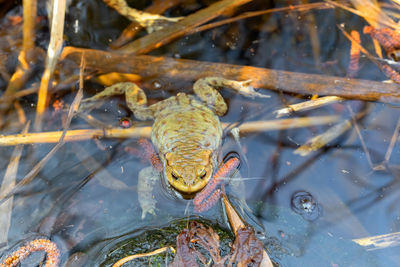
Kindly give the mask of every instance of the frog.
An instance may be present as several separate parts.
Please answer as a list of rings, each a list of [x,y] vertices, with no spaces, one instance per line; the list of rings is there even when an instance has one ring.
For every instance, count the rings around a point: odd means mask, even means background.
[[[259,97],[266,98],[270,96],[256,92],[251,85],[251,80],[239,81],[218,77],[206,77],[196,80],[193,86],[193,94],[187,94],[182,92],[151,105],[147,105],[147,97],[143,89],[134,83],[124,82],[111,85],[95,95],[82,101],[80,110],[87,110],[99,101],[115,95],[125,95],[126,104],[137,120],[153,120],[151,135],[151,141],[153,145],[161,163],[161,170],[151,166],[145,168],[140,171],[138,177],[138,197],[142,212],[143,219],[147,213],[155,215],[155,208],[156,202],[152,193],[152,188],[161,176],[165,183],[183,196],[191,196],[202,190],[210,180],[218,166],[218,157],[221,147],[223,132],[220,117],[226,114],[228,108],[227,104],[218,90],[222,88],[230,88],[239,94],[250,97]]]

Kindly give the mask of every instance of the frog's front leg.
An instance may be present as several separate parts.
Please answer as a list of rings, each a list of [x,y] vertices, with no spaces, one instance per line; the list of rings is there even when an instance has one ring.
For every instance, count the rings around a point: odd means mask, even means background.
[[[139,203],[141,207],[142,211],[142,219],[144,219],[147,213],[155,215],[155,209],[156,201],[153,195],[152,191],[155,184],[160,178],[161,173],[154,168],[155,167],[150,166],[143,169],[139,172],[138,181],[138,195]]]
[[[106,88],[92,97],[82,100],[79,110],[81,112],[94,107],[99,101],[103,101],[108,98],[115,95],[121,95],[125,94],[126,102],[131,111],[133,112],[136,118],[140,120],[153,119],[154,117],[154,113],[152,107],[147,107],[147,98],[143,90],[135,84],[130,82],[123,82],[112,85]]]
[[[215,111],[218,116],[222,116],[226,113],[227,109],[226,103],[216,88],[221,88],[225,87],[230,88],[234,90],[238,93],[245,96],[252,97],[257,97],[268,98],[271,96],[261,94],[254,91],[254,87],[250,86],[252,80],[240,81],[231,80],[219,77],[207,77],[199,79],[195,83],[193,89],[196,95],[210,107],[214,108]]]

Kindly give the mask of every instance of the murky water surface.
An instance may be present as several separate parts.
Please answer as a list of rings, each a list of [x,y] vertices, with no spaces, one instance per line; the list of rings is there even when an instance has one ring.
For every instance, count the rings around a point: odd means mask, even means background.
[[[302,157],[293,153],[296,148],[312,137],[327,130],[329,126],[320,126],[249,134],[242,136],[239,146],[229,134],[224,138],[222,156],[235,150],[244,159],[241,168],[246,188],[243,196],[254,214],[246,217],[258,232],[274,261],[281,266],[394,266],[400,259],[397,247],[371,251],[356,244],[351,240],[400,231],[399,201],[400,197],[400,142],[396,141],[389,161],[384,161],[400,112],[397,105],[348,101],[290,116],[340,115],[342,121],[349,118],[349,106],[356,112],[363,110],[368,111],[358,124],[372,163],[376,165],[383,164],[381,170],[373,170],[358,135],[354,128],[321,150]],[[72,254],[89,266],[110,266],[122,255],[150,250],[172,244],[188,217],[193,215],[191,209],[185,212],[189,201],[172,197],[163,190],[161,184],[156,186],[157,216],[147,216],[143,221],[136,191],[138,172],[149,164],[124,150],[128,146],[139,149],[136,140],[101,140],[65,144],[51,159],[31,184],[15,196],[9,238],[9,247],[2,247],[4,252],[24,241],[40,236],[49,237],[59,245],[64,264]],[[336,25],[344,23],[347,32],[353,29],[361,30],[365,23],[362,19],[343,10],[326,9],[309,12],[280,12],[239,21],[210,30],[189,35],[150,53],[161,56],[253,66],[304,73],[312,73],[344,77],[348,65],[350,44]],[[66,20],[65,45],[106,50],[129,22],[107,7],[100,1],[72,1]],[[271,99],[247,99],[223,89],[222,94],[229,104],[229,112],[221,121],[226,122],[274,119],[273,111],[290,103],[302,101],[294,96],[263,90],[259,91],[271,95]],[[121,118],[133,116],[125,106],[123,98],[115,98],[91,114],[107,123],[117,126]],[[22,178],[54,145],[34,144],[25,146],[17,177]],[[182,91],[190,91],[191,81],[185,81],[185,87],[170,91],[162,88],[171,81],[155,78],[150,81],[143,81],[143,86],[152,103]],[[207,222],[224,232],[228,241],[232,238],[221,207],[218,205],[202,216]],[[387,79],[377,67],[365,58],[361,58],[361,68],[357,78],[381,81]],[[186,1],[181,5],[168,11],[167,16],[187,15],[207,6],[213,1]],[[259,0],[238,9],[236,13],[286,6],[298,2]],[[34,118],[36,96],[29,96],[21,99],[29,120]],[[11,157],[13,147],[1,147],[1,178]],[[43,130],[61,130],[60,117],[50,115]],[[53,99],[63,99],[68,104],[76,94],[67,88],[54,93]],[[85,82],[85,97],[103,88],[93,82]],[[316,31],[320,48],[316,56],[310,38],[312,28]],[[129,1],[132,6],[142,9],[149,5],[151,1]],[[88,127],[82,119],[73,119],[72,129]],[[365,46],[373,51],[372,43],[369,37],[361,36]],[[10,124],[1,134],[9,134],[19,132]],[[9,54],[2,55],[12,60],[17,53],[12,49],[5,49]],[[38,40],[46,47],[48,35],[43,34]],[[40,71],[28,83],[40,81]],[[0,84],[3,90],[7,84],[3,79]]]

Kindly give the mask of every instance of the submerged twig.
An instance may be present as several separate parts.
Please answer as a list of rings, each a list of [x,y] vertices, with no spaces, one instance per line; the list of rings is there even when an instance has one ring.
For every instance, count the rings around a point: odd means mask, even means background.
[[[309,140],[303,145],[298,148],[292,153],[297,154],[298,154],[302,156],[306,156],[315,151],[323,147],[330,142],[340,136],[351,128],[352,124],[350,120],[344,120],[344,121],[333,126],[324,132],[324,133],[314,137]]]
[[[397,232],[388,234],[381,235],[368,237],[356,239],[351,240],[363,247],[368,251],[398,246],[400,245],[400,232]]]
[[[15,147],[15,148],[11,156],[10,162],[7,167],[1,186],[0,191],[0,195],[5,194],[2,192],[8,192],[14,187],[16,183],[16,179],[19,163],[20,158],[23,150],[23,145],[19,145]],[[12,197],[0,205],[0,243],[8,243],[8,234],[9,228],[11,224],[11,216],[13,204],[13,199]],[[29,129],[30,122],[28,122],[24,128],[21,134],[26,134]]]

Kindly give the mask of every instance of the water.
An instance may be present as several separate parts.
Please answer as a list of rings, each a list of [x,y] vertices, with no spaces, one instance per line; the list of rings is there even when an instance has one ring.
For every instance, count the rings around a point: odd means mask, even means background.
[[[225,136],[222,156],[234,151],[246,157],[247,162],[242,164],[241,171],[246,180],[245,198],[256,218],[253,222],[274,261],[282,266],[392,266],[400,260],[396,248],[367,251],[350,240],[400,231],[399,201],[400,145],[397,141],[390,157],[383,170],[372,170],[356,131],[350,131],[331,143],[327,148],[305,157],[293,154],[294,150],[310,138],[327,130],[327,125],[306,128],[248,134],[242,137],[238,146],[230,135]],[[96,143],[92,140],[65,144],[52,158],[31,184],[15,197],[9,236],[10,247],[39,236],[46,236],[55,241],[61,250],[63,264],[73,254],[86,261],[85,266],[96,266],[104,261],[110,263],[114,259],[106,259],[123,241],[132,242],[130,238],[139,239],[144,248],[154,241],[143,239],[155,231],[166,234],[159,239],[160,245],[171,244],[181,228],[170,231],[167,225],[186,218],[187,201],[175,198],[164,192],[160,184],[155,188],[157,203],[157,217],[148,216],[142,221],[136,190],[138,172],[149,164],[124,151],[126,146],[139,147],[135,140],[101,140]],[[313,73],[345,77],[349,57],[349,43],[336,26],[344,22],[347,31],[354,29],[361,30],[365,23],[362,19],[342,10],[327,9],[311,12],[276,13],[239,21],[207,31],[186,36],[150,53],[161,56],[253,66],[304,73]],[[129,22],[99,1],[73,1],[66,19],[66,45],[105,50]],[[400,113],[397,105],[349,101],[298,114],[299,116],[340,115],[343,120],[349,118],[346,105],[351,105],[354,111],[368,109],[368,113],[358,124],[373,163],[380,164],[384,159]],[[301,101],[294,96],[267,91],[272,97],[267,100],[250,100],[223,89],[222,94],[229,104],[229,112],[221,121],[226,122],[275,119],[272,112],[288,103]],[[120,118],[132,116],[121,98],[116,98],[91,114],[105,122],[117,126]],[[25,146],[17,178],[22,178],[54,145],[35,144]],[[162,90],[171,81],[155,78],[151,81],[144,81],[143,85],[152,103],[184,90],[189,91],[190,83],[186,81],[174,91]],[[381,81],[387,79],[378,68],[367,59],[362,58],[359,78]],[[206,6],[209,1],[190,1],[166,13],[171,16],[186,15]],[[222,215],[222,210],[219,206],[204,214],[204,219],[229,234],[228,226]],[[237,13],[289,5],[286,1],[260,1],[242,6]],[[36,97],[32,95],[21,99],[28,119],[33,119]],[[321,53],[315,59],[308,29],[315,26]],[[73,86],[54,93],[54,97],[70,103],[76,92],[71,92]],[[8,163],[13,148],[0,148],[2,174]],[[61,129],[60,117],[54,117],[45,126],[45,131]],[[85,82],[85,97],[103,88],[93,82]],[[71,129],[87,128],[83,119],[74,119]],[[149,1],[130,1],[132,6],[142,9],[147,6]],[[371,38],[361,35],[366,48],[373,52]],[[18,129],[9,124],[1,134],[15,133]],[[39,71],[27,84],[41,80]],[[1,87],[5,88],[6,83],[2,80]]]

